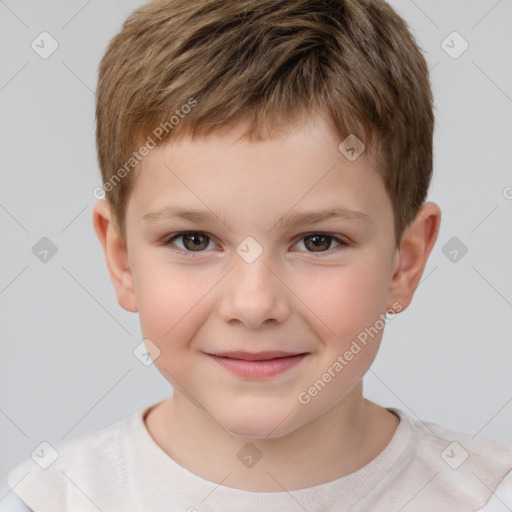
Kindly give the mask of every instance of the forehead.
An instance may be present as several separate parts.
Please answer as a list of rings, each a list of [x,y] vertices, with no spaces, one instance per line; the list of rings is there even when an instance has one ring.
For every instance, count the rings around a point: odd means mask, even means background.
[[[339,148],[341,142],[321,115],[286,127],[273,136],[254,142],[243,136],[247,126],[243,121],[195,140],[188,137],[166,143],[150,151],[139,166],[127,210],[140,218],[157,210],[190,207],[206,210],[223,217],[247,222],[256,215],[267,222],[275,222],[276,213],[294,212],[332,205],[361,212],[372,218],[382,215],[381,209],[390,206],[382,181],[365,151],[352,162]]]

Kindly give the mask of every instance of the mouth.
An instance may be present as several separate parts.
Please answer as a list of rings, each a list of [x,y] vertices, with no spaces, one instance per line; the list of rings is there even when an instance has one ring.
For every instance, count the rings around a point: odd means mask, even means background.
[[[239,376],[253,379],[258,378],[271,377],[290,369],[295,366],[306,357],[308,353],[273,351],[254,353],[239,351],[234,351],[230,352],[221,352],[213,354],[206,354],[224,368]]]
[[[219,357],[223,357],[233,359],[243,360],[250,361],[262,361],[295,356],[305,354],[305,353],[292,352],[274,351],[270,351],[255,353],[246,352],[242,351],[234,351],[230,352],[221,352],[210,354]]]

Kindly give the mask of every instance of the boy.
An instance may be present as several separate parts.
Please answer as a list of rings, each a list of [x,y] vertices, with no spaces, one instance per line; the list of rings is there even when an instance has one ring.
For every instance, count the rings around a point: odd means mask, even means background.
[[[509,510],[512,505],[512,448],[414,419],[399,409],[382,407],[362,397],[362,379],[375,358],[386,323],[409,306],[437,237],[441,215],[437,204],[425,203],[432,172],[433,108],[426,63],[402,19],[383,1],[329,0],[168,0],[149,3],[133,13],[110,45],[100,67],[97,101],[97,149],[106,199],[95,203],[93,221],[121,307],[139,314],[147,351],[175,391],[169,398],[95,433],[56,445],[60,457],[44,470],[29,459],[13,470],[7,480],[28,511],[124,511],[487,511]]]

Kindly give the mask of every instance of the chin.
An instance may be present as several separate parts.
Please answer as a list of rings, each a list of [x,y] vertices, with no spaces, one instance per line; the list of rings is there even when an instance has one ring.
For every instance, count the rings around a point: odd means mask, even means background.
[[[264,438],[268,439],[282,437],[296,429],[295,423],[296,411],[290,411],[285,415],[281,411],[272,413],[260,407],[259,410],[240,410],[235,416],[231,414],[225,416],[221,419],[221,423],[228,432],[235,436],[251,438]]]

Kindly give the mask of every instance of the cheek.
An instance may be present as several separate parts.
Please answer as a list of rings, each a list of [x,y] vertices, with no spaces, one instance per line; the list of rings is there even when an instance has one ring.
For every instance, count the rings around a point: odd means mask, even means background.
[[[216,282],[215,276],[210,272],[201,277],[193,267],[179,266],[154,260],[143,262],[139,265],[135,280],[135,291],[141,328],[144,337],[152,340],[159,348],[163,354],[177,350],[188,342],[203,319],[206,301],[202,300]]]
[[[386,284],[381,267],[370,257],[360,257],[357,262],[353,260],[348,264],[330,268],[324,267],[314,274],[298,274],[291,287],[303,301],[309,312],[306,316],[311,317],[311,311],[316,319],[315,323],[319,326],[319,331],[326,335],[324,339],[332,339],[342,343],[350,340],[366,327],[373,324],[386,307]],[[304,305],[299,305],[302,310]]]

